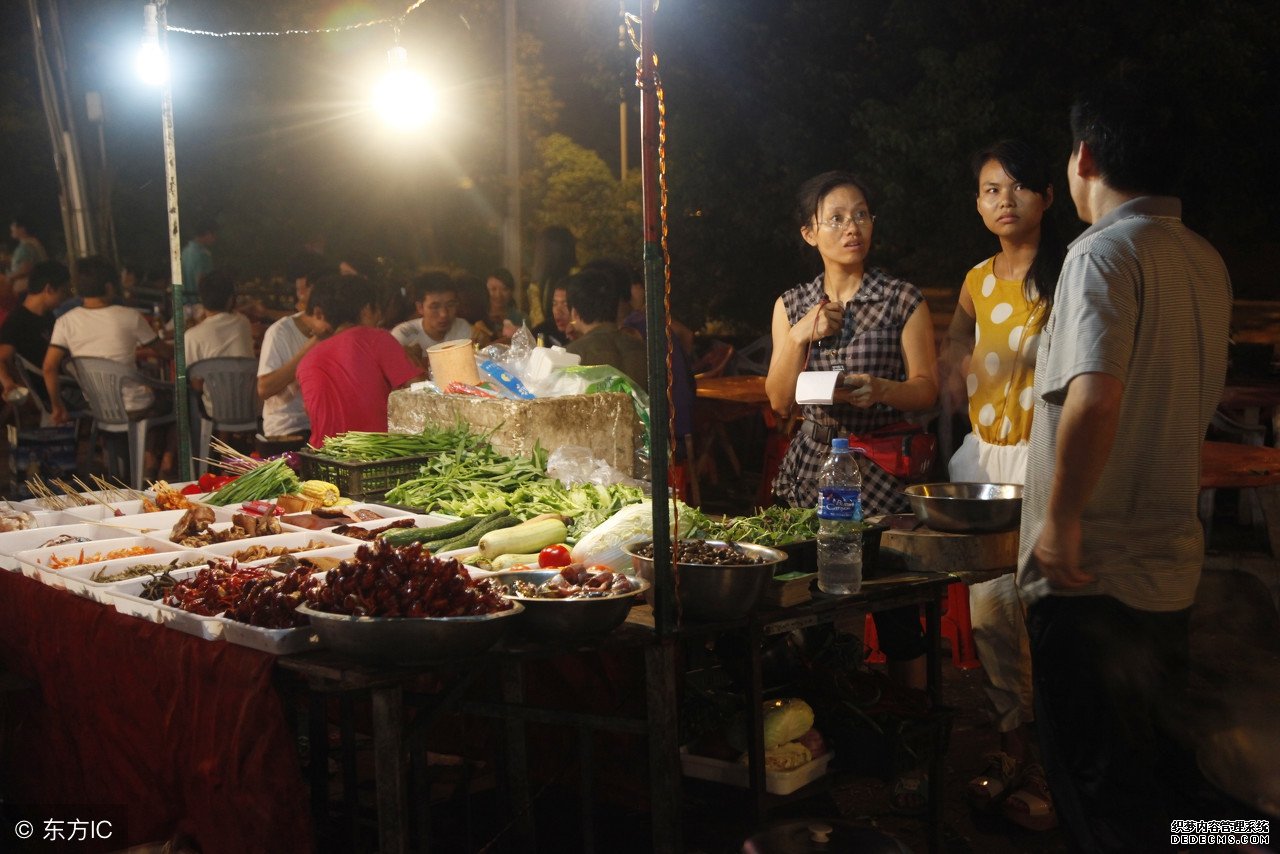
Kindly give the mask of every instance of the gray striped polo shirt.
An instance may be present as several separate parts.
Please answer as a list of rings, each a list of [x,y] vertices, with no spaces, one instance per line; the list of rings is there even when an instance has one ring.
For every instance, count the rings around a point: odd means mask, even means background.
[[[1034,414],[1024,498],[1017,582],[1026,605],[1053,592],[1029,557],[1042,529],[1054,480],[1059,422],[1070,381],[1080,374],[1100,371],[1125,383],[1117,435],[1100,480],[1086,506],[1082,522],[1081,565],[1098,576],[1095,584],[1071,592],[1076,595],[1109,595],[1136,609],[1168,612],[1192,605],[1203,559],[1203,536],[1197,517],[1201,444],[1224,385],[1232,294],[1226,265],[1208,242],[1182,224],[1180,200],[1169,197],[1137,197],[1109,212],[1070,245],[1061,273],[1052,312],[1042,332],[1036,368]]]

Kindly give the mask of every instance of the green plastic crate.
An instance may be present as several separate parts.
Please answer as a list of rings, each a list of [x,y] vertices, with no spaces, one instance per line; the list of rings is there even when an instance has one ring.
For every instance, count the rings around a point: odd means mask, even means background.
[[[418,476],[422,464],[428,459],[429,455],[416,455],[366,462],[350,462],[333,459],[310,452],[299,452],[302,479],[327,481],[338,487],[342,495],[358,500],[367,500],[380,498],[388,491],[401,482]]]

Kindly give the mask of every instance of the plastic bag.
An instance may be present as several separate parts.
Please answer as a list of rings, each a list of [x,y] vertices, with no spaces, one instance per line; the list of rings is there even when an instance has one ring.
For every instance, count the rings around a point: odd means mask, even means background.
[[[590,449],[580,446],[564,446],[552,452],[547,461],[547,474],[568,486],[583,483],[590,483],[601,486],[617,485],[639,486],[638,482],[601,459],[592,456]]]

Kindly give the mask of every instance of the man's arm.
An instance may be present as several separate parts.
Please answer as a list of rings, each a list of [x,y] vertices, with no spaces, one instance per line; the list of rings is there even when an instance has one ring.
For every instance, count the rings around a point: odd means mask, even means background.
[[[289,360],[278,368],[266,374],[259,375],[257,379],[257,393],[263,401],[284,391],[296,378],[296,372],[298,364],[302,358],[319,339],[315,337],[308,337],[302,346],[293,355]]]
[[[55,344],[50,344],[47,349],[42,371],[50,402],[51,411],[50,416],[54,424],[62,424],[68,421],[68,415],[60,397],[60,367],[67,351]]]
[[[19,385],[11,372],[11,365],[15,350],[11,344],[0,344],[0,384],[3,388],[3,393],[6,395]]]
[[[1093,582],[1094,576],[1079,566],[1081,538],[1081,520],[1084,509],[1099,481],[1113,445],[1118,425],[1124,386],[1121,380],[1109,374],[1093,372],[1077,375],[1068,385],[1057,434],[1056,468],[1044,526],[1034,549],[1034,556],[1044,576],[1053,587],[1074,588]]]

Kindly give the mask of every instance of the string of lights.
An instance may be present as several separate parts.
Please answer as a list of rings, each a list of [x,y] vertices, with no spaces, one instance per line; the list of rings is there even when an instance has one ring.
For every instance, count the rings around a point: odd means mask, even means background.
[[[304,29],[288,29],[277,31],[236,31],[216,32],[175,26],[166,24],[165,31],[187,35],[215,38],[244,37],[275,37],[298,36],[341,33],[389,25],[398,28],[409,15],[427,2],[427,0],[416,0],[397,16],[368,20],[340,26]]]

